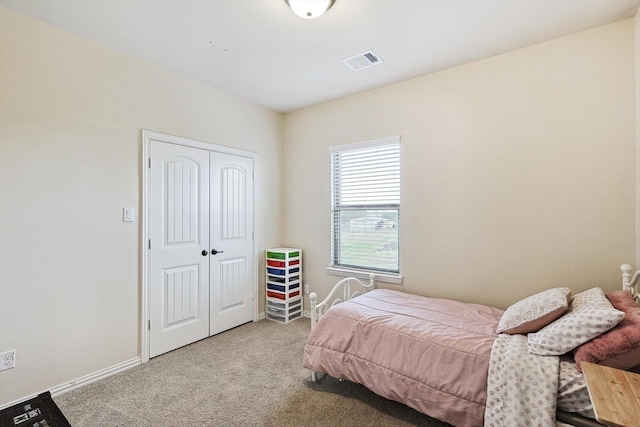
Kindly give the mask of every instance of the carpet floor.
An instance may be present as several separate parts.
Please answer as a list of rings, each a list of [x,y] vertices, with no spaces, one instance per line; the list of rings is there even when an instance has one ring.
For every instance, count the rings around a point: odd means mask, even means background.
[[[53,398],[73,427],[94,427],[261,426],[410,426],[443,427],[449,425],[428,417],[399,403],[387,400],[356,384],[327,377],[316,383],[311,382],[310,372],[302,367],[303,348],[310,328],[309,319],[300,319],[286,325],[266,320],[247,324],[152,359],[146,364]]]

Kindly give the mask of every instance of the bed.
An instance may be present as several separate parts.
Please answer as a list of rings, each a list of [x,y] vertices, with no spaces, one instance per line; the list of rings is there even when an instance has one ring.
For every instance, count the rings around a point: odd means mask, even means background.
[[[361,384],[385,398],[400,402],[429,416],[456,426],[498,426],[521,425],[525,419],[532,425],[558,425],[597,426],[580,366],[582,360],[628,369],[640,364],[640,312],[638,286],[640,271],[631,276],[632,267],[626,264],[621,267],[623,274],[622,290],[605,293],[598,287],[574,294],[567,288],[555,288],[530,296],[504,310],[477,304],[414,295],[387,289],[375,289],[375,276],[371,275],[367,284],[353,277],[341,280],[323,301],[318,304],[316,293],[310,294],[312,328],[305,346],[303,365],[310,370],[313,382],[322,374]]]

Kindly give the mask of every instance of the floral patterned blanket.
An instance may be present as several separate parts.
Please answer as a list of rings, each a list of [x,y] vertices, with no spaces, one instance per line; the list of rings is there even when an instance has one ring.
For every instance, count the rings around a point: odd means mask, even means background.
[[[531,426],[548,427],[555,426],[560,358],[556,356],[541,356],[528,353],[527,335],[515,335],[501,334],[494,342],[492,348],[487,383],[487,400],[485,414],[485,427],[492,427]]]

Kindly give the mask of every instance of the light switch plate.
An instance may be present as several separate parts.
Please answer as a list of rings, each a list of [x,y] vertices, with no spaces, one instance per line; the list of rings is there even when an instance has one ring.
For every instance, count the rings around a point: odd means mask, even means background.
[[[134,222],[134,208],[132,207],[126,207],[124,208],[123,209],[123,221],[126,222]]]

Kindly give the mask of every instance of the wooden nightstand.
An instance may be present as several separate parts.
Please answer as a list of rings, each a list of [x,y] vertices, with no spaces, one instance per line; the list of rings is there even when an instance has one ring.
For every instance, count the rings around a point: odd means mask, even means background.
[[[597,421],[608,426],[621,427],[640,427],[640,375],[630,372],[591,363],[583,362],[582,367]]]

